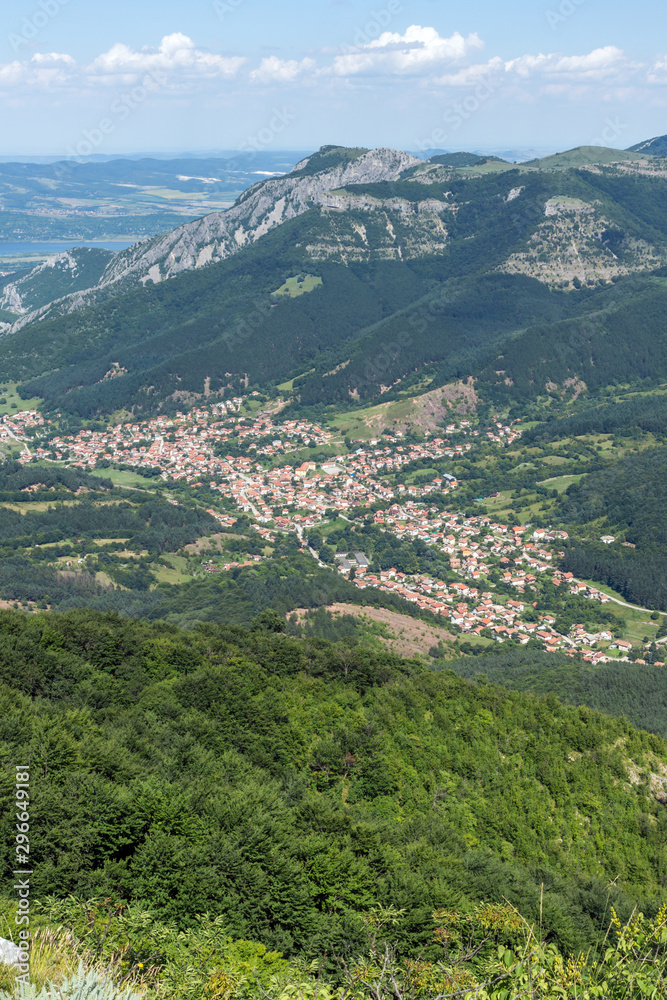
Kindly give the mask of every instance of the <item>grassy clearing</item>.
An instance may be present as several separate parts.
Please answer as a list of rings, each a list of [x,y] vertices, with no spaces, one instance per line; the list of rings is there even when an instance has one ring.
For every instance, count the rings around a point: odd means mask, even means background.
[[[349,522],[341,518],[337,518],[328,523],[318,526],[318,531],[326,537],[335,531],[340,530],[344,530],[349,527]]]
[[[386,428],[390,428],[393,423],[407,419],[415,413],[415,405],[412,399],[407,399],[394,402],[381,404],[376,406],[339,415],[330,419],[329,423],[332,429],[350,437],[355,440],[366,440],[377,437]]]
[[[114,485],[121,486],[141,487],[147,489],[149,481],[144,477],[131,471],[108,468],[106,469],[100,469],[90,470],[90,474],[101,478],[110,479]]]
[[[20,397],[17,392],[17,384],[13,382],[5,382],[0,385],[0,416],[15,413],[22,410],[38,410],[43,401],[40,397],[35,397],[25,400]]]
[[[185,557],[171,554],[163,556],[163,562],[151,565],[151,570],[159,583],[166,583],[172,585],[177,585],[185,583],[192,579],[192,575],[189,570],[188,565],[188,561]]]
[[[472,634],[466,634],[461,636],[457,640],[457,646],[459,646],[463,643],[468,643],[473,646],[478,646],[487,647],[493,645],[501,646],[493,640],[483,636],[479,636]]]
[[[284,284],[272,294],[276,296],[295,298],[311,292],[316,288],[324,284],[320,276],[306,275],[302,277],[296,276],[288,278]]]
[[[580,482],[584,474],[579,474],[575,475],[566,475],[558,477],[553,477],[542,481],[538,485],[546,486],[561,493],[565,492],[571,484]]]
[[[511,502],[511,491],[501,491],[497,497],[483,499],[479,501],[484,507],[489,509],[489,512],[495,512],[499,509],[504,507]]]

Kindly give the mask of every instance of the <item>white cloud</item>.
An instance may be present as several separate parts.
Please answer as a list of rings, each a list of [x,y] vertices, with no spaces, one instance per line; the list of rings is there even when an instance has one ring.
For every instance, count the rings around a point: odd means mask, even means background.
[[[499,73],[505,74],[505,62],[499,57],[495,57],[483,64],[473,64],[461,68],[454,73],[446,74],[433,80],[435,84],[454,87],[471,87],[487,80],[491,77],[496,77]]]
[[[660,56],[654,63],[650,69],[647,76],[648,82],[652,83],[656,83],[664,85],[667,80],[667,56]]]
[[[11,63],[0,66],[0,89],[6,92],[20,91],[20,96],[24,96],[32,90],[40,90],[52,88],[62,88],[68,86],[74,78],[77,63],[70,55],[55,53],[37,53],[28,61],[15,60]]]
[[[525,79],[535,75],[547,77],[568,77],[579,80],[599,80],[618,73],[622,69],[631,68],[622,50],[614,46],[606,46],[581,56],[567,56],[560,54],[552,54],[526,55],[510,61],[505,64],[506,71]]]
[[[26,65],[15,59],[12,63],[0,65],[0,87],[9,87],[17,85],[25,78]]]
[[[442,63],[459,63],[471,53],[482,48],[484,44],[476,33],[463,37],[458,31],[448,38],[441,37],[435,28],[411,25],[404,34],[385,32],[367,44],[335,58],[332,68],[335,75],[348,76],[365,73],[394,74],[418,74],[427,72]]]
[[[97,57],[87,70],[93,76],[135,78],[147,73],[164,72],[173,71],[185,76],[216,77],[220,76],[228,78],[235,76],[246,60],[242,57],[225,57],[204,52],[196,48],[195,43],[187,36],[181,33],[174,33],[163,38],[158,48],[144,47],[141,51],[137,51],[122,43],[117,43],[107,52]]]
[[[316,64],[313,59],[305,58],[299,62],[295,60],[282,60],[275,56],[271,56],[263,59],[259,67],[251,72],[251,78],[263,83],[274,82],[290,82],[295,80],[298,76],[315,68]]]
[[[38,65],[57,65],[62,64],[73,67],[77,65],[74,58],[68,54],[54,53],[37,53],[31,57],[31,62]]]

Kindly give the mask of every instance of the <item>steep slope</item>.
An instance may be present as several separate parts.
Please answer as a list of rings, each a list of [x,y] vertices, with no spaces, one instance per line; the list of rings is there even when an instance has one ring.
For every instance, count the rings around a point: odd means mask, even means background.
[[[667,136],[662,135],[639,143],[629,148],[628,152],[637,152],[649,155],[662,157],[667,156]]]
[[[130,406],[157,407],[168,397],[215,392],[242,379],[262,386],[298,376],[303,401],[352,404],[435,379],[430,388],[482,371],[494,394],[513,384],[529,394],[574,377],[594,384],[600,375],[619,377],[624,364],[634,373],[663,370],[662,336],[654,331],[653,306],[648,305],[646,357],[631,357],[615,333],[612,338],[622,349],[592,372],[576,324],[588,320],[594,307],[611,316],[621,305],[612,283],[667,264],[667,189],[658,158],[547,169],[496,164],[490,173],[419,161],[403,153],[325,147],[285,177],[266,181],[251,189],[232,207],[114,257],[96,288],[70,295],[44,308],[41,323],[27,314],[0,343],[0,377],[28,383],[25,392],[45,396],[53,405],[88,413]],[[648,303],[658,288],[647,281],[640,286],[639,301]],[[309,292],[295,297],[276,294],[291,283]],[[571,347],[555,356],[554,331]],[[511,374],[498,356],[516,357]],[[525,354],[515,355],[513,344],[524,337]],[[124,371],[118,378],[103,380],[111,369]],[[544,351],[553,361],[539,373]],[[647,173],[646,162],[660,169]]]
[[[442,905],[466,914],[478,901],[509,902],[565,949],[587,951],[605,928],[610,904],[626,919],[635,904],[657,910],[664,900],[667,749],[663,740],[595,712],[463,680],[392,656],[267,633],[214,626],[187,631],[84,611],[61,616],[0,613],[0,706],[5,753],[39,768],[41,807],[33,816],[34,896],[91,898],[103,887],[117,902],[134,903],[186,929],[203,913],[220,914],[225,934],[308,955],[314,946],[335,956],[342,942],[360,952],[367,943],[360,915],[393,906],[393,931],[407,952],[420,957],[433,941],[431,912]],[[7,787],[0,822],[6,842],[15,834]],[[11,899],[11,854],[2,855],[4,894]]]
[[[23,276],[4,285],[0,299],[0,309],[19,315],[33,312],[64,296],[90,288],[101,279],[114,254],[106,250],[80,247],[52,256]]]
[[[242,194],[230,210],[214,213],[179,227],[166,235],[142,242],[117,255],[102,275],[96,288],[86,296],[76,296],[54,304],[53,309],[36,311],[15,325],[14,330],[47,315],[65,314],[143,284],[154,283],[224,260],[256,242],[273,229],[300,216],[315,206],[326,204],[328,192],[349,184],[395,180],[408,168],[421,162],[410,155],[386,149],[358,151],[358,155],[341,160],[326,155],[326,151],[301,161],[292,172],[284,177],[262,181]]]

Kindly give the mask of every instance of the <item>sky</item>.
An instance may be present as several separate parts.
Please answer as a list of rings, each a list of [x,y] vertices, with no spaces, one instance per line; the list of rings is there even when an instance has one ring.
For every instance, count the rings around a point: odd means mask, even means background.
[[[622,148],[667,131],[667,5],[659,0],[511,0],[282,0],[105,0],[3,0],[0,48],[0,155],[56,156],[218,150],[313,150],[324,144],[426,150],[556,150],[582,145],[604,145]]]

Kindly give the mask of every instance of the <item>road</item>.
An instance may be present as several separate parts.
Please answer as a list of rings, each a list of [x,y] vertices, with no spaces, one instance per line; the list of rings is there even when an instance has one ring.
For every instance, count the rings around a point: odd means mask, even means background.
[[[607,595],[611,601],[623,607],[626,607],[630,609],[639,611],[651,615],[649,614],[656,613],[649,609],[629,604],[611,596]],[[658,611],[657,613],[662,616],[667,616],[667,612]]]

